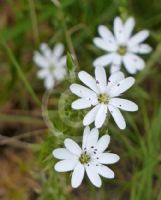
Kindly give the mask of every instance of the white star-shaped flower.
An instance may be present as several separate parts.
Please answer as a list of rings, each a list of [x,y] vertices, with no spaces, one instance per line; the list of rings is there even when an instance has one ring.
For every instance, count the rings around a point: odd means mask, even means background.
[[[120,159],[118,155],[112,153],[106,152],[104,152],[107,148],[110,142],[110,135],[106,135],[102,136],[98,141],[99,135],[98,129],[95,128],[90,131],[90,127],[86,127],[84,130],[82,146],[82,148],[74,141],[71,139],[66,139],[64,142],[65,148],[54,149],[53,153],[54,157],[61,160],[55,166],[55,170],[59,172],[63,172],[72,171],[72,176],[71,183],[73,188],[76,188],[80,186],[84,177],[85,172],[86,172],[92,184],[96,186],[97,187],[101,187],[102,183],[100,176],[110,179],[114,178],[114,172],[108,167],[103,164],[114,164]]]
[[[124,129],[126,127],[126,123],[119,109],[132,112],[138,110],[138,106],[134,103],[126,99],[118,98],[121,94],[127,90],[134,84],[135,80],[133,77],[129,77],[125,78],[123,72],[115,72],[110,76],[108,82],[107,79],[105,69],[102,67],[95,67],[95,80],[91,75],[84,71],[78,73],[79,78],[87,87],[83,86],[79,84],[72,84],[69,89],[76,95],[80,98],[72,103],[72,108],[77,110],[82,109],[93,107],[85,116],[83,122],[84,126],[87,126],[94,122],[96,127],[97,128],[101,128],[107,116],[111,113],[112,117],[120,129]]]
[[[133,17],[129,18],[124,24],[120,17],[116,17],[114,21],[114,36],[113,34],[106,26],[102,25],[101,24],[98,28],[99,37],[94,38],[94,44],[99,48],[107,52],[107,54],[100,57],[95,60],[93,64],[95,66],[105,66],[110,65],[111,67],[111,73],[115,72],[120,70],[122,64],[124,65],[126,69],[130,74],[134,74],[138,71],[139,71],[143,69],[145,65],[144,60],[137,55],[135,54],[146,54],[151,52],[152,48],[147,44],[143,43],[145,39],[149,36],[149,31],[145,30],[139,32],[133,36],[132,37],[132,32],[134,28],[135,24],[135,21]]]
[[[66,56],[63,56],[64,48],[63,44],[60,43],[55,46],[53,50],[51,50],[47,44],[43,43],[40,47],[41,53],[36,51],[33,58],[34,62],[40,67],[40,69],[37,74],[38,78],[43,79],[44,79],[44,84],[46,88],[46,89],[50,89],[54,87],[56,81],[58,81],[63,80],[66,74]]]

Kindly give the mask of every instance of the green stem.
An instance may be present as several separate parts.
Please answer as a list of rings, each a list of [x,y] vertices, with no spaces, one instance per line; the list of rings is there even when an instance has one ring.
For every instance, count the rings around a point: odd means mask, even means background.
[[[14,56],[12,52],[8,46],[7,44],[3,43],[3,45],[5,48],[10,60],[11,60],[11,61],[13,65],[17,71],[18,74],[20,78],[23,82],[25,86],[29,93],[37,104],[40,105],[41,105],[41,103],[34,91],[26,78],[22,70],[21,69],[20,65],[19,65]]]
[[[30,16],[32,24],[33,32],[35,41],[37,42],[35,43],[39,43],[39,33],[38,29],[37,20],[35,8],[34,1],[32,0],[28,0],[30,12]]]
[[[79,68],[79,64],[76,54],[73,44],[71,36],[71,32],[69,31],[68,30],[67,23],[66,25],[66,20],[64,14],[63,9],[61,5],[60,3],[59,10],[61,14],[61,18],[63,25],[65,36],[65,40],[66,38],[67,45],[69,49],[71,54],[74,55],[74,59],[76,63],[78,70]]]

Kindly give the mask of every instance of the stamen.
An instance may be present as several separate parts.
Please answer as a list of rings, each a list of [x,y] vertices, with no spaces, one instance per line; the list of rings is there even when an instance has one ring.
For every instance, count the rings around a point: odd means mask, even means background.
[[[80,164],[85,164],[89,163],[91,159],[90,155],[89,155],[85,152],[86,153],[82,153],[79,159],[79,161],[82,163]]]
[[[98,97],[98,101],[101,103],[107,104],[109,102],[109,98],[107,94],[103,93],[105,94],[100,94]]]
[[[125,55],[127,51],[127,48],[124,46],[120,46],[118,49],[118,53],[121,55]]]
[[[55,70],[55,66],[54,65],[50,65],[49,68],[49,70],[52,74]]]

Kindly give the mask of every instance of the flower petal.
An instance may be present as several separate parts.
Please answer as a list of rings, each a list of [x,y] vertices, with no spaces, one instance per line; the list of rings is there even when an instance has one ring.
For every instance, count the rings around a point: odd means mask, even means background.
[[[37,74],[37,75],[39,79],[43,79],[47,77],[49,73],[47,69],[40,69]]]
[[[67,149],[68,150],[75,155],[80,156],[80,155],[82,151],[78,144],[74,141],[71,139],[65,139],[64,144]]]
[[[82,71],[78,73],[79,79],[86,85],[94,91],[94,92],[99,93],[99,91],[95,80],[91,75],[84,71]]]
[[[52,89],[54,87],[55,81],[53,77],[51,76],[53,75],[48,75],[45,79],[44,84],[47,90],[48,89]]]
[[[126,111],[132,111],[130,112],[137,111],[138,110],[138,106],[133,102],[125,99],[117,98],[112,98],[109,103],[110,104],[119,108]]]
[[[57,58],[61,57],[64,51],[64,45],[62,43],[58,43],[57,46],[56,44],[53,50],[53,57],[57,57]]]
[[[46,58],[38,52],[35,52],[34,55],[33,60],[35,63],[37,65],[42,68],[46,68],[50,65],[49,64]]]
[[[130,88],[134,84],[135,80],[133,77],[128,77],[122,80],[117,84],[116,84],[110,88],[109,94],[111,98],[112,97],[118,96]]]
[[[89,180],[90,178],[91,183],[97,187],[101,187],[102,183],[101,179],[97,172],[96,171],[95,167],[91,164],[89,166],[87,165],[85,166],[87,175],[88,175]]]
[[[72,175],[71,184],[73,188],[75,188],[79,187],[83,180],[85,171],[85,167],[79,162],[76,167],[75,167],[73,172]]]
[[[117,161],[121,158],[116,154],[112,153],[102,153],[101,155],[100,153],[99,159],[97,161],[102,164],[113,164],[117,162],[119,162]]]
[[[89,100],[85,98],[80,98],[82,99],[75,100],[72,104],[72,108],[77,110],[82,109],[88,108],[91,107],[91,104]]]
[[[93,41],[96,46],[97,47],[103,50],[107,51],[111,51],[112,49],[109,47],[107,42],[105,42],[107,41],[103,39],[98,37],[95,37],[93,40]]]
[[[152,51],[152,47],[147,44],[141,44],[139,47],[139,52],[137,53],[142,54],[147,54],[151,52]]]
[[[147,54],[151,52],[152,50],[152,48],[147,44],[142,44],[134,46],[133,46],[127,50],[133,53],[143,54]]]
[[[121,56],[118,54],[116,54],[115,59],[114,59],[110,69],[110,72],[111,74],[115,72],[120,70],[122,61],[122,56]]]
[[[124,56],[123,61],[123,62],[128,72],[132,74],[136,73],[137,70],[142,70],[144,68],[145,64],[144,60],[138,56],[134,54],[130,53],[128,53]]]
[[[99,33],[101,37],[107,40],[110,38],[111,39],[112,38],[115,42],[115,39],[112,32],[105,26],[103,25],[99,25],[98,30]]]
[[[83,135],[82,150],[83,149],[86,147],[87,140],[90,133],[90,127],[88,126],[86,127],[85,127]]]
[[[114,33],[118,43],[121,44],[123,44],[124,40],[124,28],[123,23],[120,17],[116,17],[114,20]]]
[[[101,24],[98,28],[98,31],[101,37],[106,41],[109,51],[116,51],[118,47],[117,46],[115,39],[112,33],[106,26],[102,25]]]
[[[61,81],[59,80],[63,80],[66,74],[66,69],[64,68],[60,68],[56,67],[56,69],[54,71],[54,75],[55,79]]]
[[[109,89],[113,86],[118,83],[125,78],[125,77],[123,73],[119,71],[120,72],[116,72],[112,74],[109,78],[108,83],[108,87],[107,88]]]
[[[114,177],[115,176],[113,171],[108,167],[103,165],[98,165],[96,168],[97,171],[99,175],[103,176],[104,177],[109,179],[113,179]]]
[[[104,93],[106,91],[107,83],[107,79],[105,69],[102,67],[96,67],[95,70],[95,75],[96,83],[98,87],[99,88],[101,93]]]
[[[105,121],[107,114],[107,105],[103,104],[102,103],[96,115],[95,122],[95,123],[96,128],[101,128],[103,124]]]
[[[62,56],[59,60],[59,63],[58,64],[59,68],[66,68],[66,58],[67,60],[66,56]]]
[[[116,53],[109,53],[109,54],[101,56],[94,60],[93,65],[94,67],[98,66],[102,66],[103,67],[108,65],[112,63],[116,56]]]
[[[145,40],[146,40],[149,35],[149,31],[145,30],[144,30],[142,31],[141,31],[136,34],[130,39],[128,43],[128,47],[136,46],[137,45]]]
[[[128,18],[129,19],[125,22],[124,27],[124,32],[125,42],[129,42],[128,41],[131,35],[135,25],[135,19],[132,17]]]
[[[49,44],[43,43],[42,43],[40,47],[41,50],[44,56],[48,59],[50,59],[52,56],[52,52],[48,45]]]
[[[115,122],[120,129],[125,129],[126,127],[126,123],[119,109],[111,105],[108,105],[108,108]]]
[[[92,91],[94,90],[91,90],[81,85],[77,84],[72,84],[70,87],[71,92],[78,96],[83,98],[84,97],[88,98],[89,97],[95,98],[97,96],[95,92]]]
[[[76,156],[72,153],[66,149],[64,148],[57,148],[59,149],[55,149],[53,152],[53,156],[58,159],[64,159],[68,160],[72,159],[76,159]]]
[[[97,144],[97,147],[96,147],[99,153],[100,151],[101,153],[104,152],[107,148],[110,142],[110,136],[106,134],[107,135],[103,135],[99,140]]]
[[[85,116],[83,120],[83,125],[86,126],[90,125],[91,123],[95,121],[96,116],[97,112],[100,107],[100,104],[98,104],[98,105],[91,109]]]
[[[59,161],[57,164],[56,162],[55,169],[58,173],[59,172],[63,172],[72,171],[74,169],[78,162],[78,160],[61,160],[63,161]]]
[[[113,59],[113,64],[120,66],[122,61],[122,56],[121,56],[118,54],[116,54],[114,61]]]
[[[109,37],[113,37],[114,39],[114,37],[112,33],[107,27],[103,25],[99,25],[98,27],[98,31],[101,37],[105,38],[103,39],[108,39]]]
[[[86,146],[87,150],[89,150],[91,148],[95,147],[97,143],[99,135],[98,129],[94,128],[93,128],[90,133],[87,139]]]
[[[120,71],[121,66],[120,65],[112,64],[110,68],[110,74],[112,74],[116,72]]]

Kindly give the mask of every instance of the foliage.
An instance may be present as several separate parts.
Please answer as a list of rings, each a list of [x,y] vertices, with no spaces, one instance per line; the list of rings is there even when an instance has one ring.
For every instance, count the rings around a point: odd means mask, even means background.
[[[92,60],[102,52],[95,48],[92,43],[92,39],[97,33],[97,27],[100,23],[112,27],[113,18],[117,15],[121,15],[124,19],[128,16],[135,16],[137,24],[136,30],[145,29],[150,29],[151,36],[148,42],[153,46],[153,51],[151,55],[145,57],[147,64],[145,69],[136,75],[136,85],[129,91],[127,95],[132,101],[133,98],[139,106],[139,112],[132,114],[128,114],[124,113],[128,124],[126,131],[121,131],[116,127],[111,118],[109,122],[109,134],[113,136],[111,150],[121,156],[121,161],[114,168],[116,175],[115,180],[104,180],[103,187],[99,190],[89,186],[88,180],[76,191],[71,189],[70,184],[70,177],[65,174],[58,174],[53,169],[55,161],[52,156],[52,150],[57,147],[63,145],[63,139],[70,136],[81,136],[83,128],[80,124],[82,117],[85,114],[81,112],[71,111],[70,104],[74,98],[67,90],[71,83],[68,78],[55,89],[57,94],[51,97],[49,104],[49,118],[56,129],[54,132],[49,128],[49,132],[44,132],[45,136],[36,153],[38,160],[42,167],[41,171],[38,178],[42,184],[40,199],[45,200],[59,199],[62,200],[74,199],[91,200],[95,199],[106,200],[111,199],[120,200],[124,199],[135,200],[161,200],[161,194],[160,188],[161,178],[161,168],[160,164],[161,158],[160,154],[161,150],[160,137],[161,139],[161,91],[160,87],[161,83],[161,18],[161,1],[157,0],[128,0],[104,0],[100,1],[86,0],[62,0],[60,5],[57,1],[41,0],[37,1],[31,0],[8,0],[5,2],[1,3],[0,12],[0,46],[1,50],[0,54],[1,62],[0,71],[1,75],[0,96],[0,103],[3,111],[0,116],[0,120],[10,123],[14,118],[8,114],[3,115],[8,105],[12,108],[31,112],[33,111],[41,113],[40,102],[44,92],[43,83],[35,78],[37,69],[32,60],[33,53],[39,46],[40,42],[47,42],[51,46],[60,41],[65,44],[67,52],[69,52],[75,57],[74,62],[76,69],[74,69],[72,60],[70,54],[68,54],[68,70],[73,73],[83,69],[93,74]],[[35,124],[42,124],[31,115],[24,123],[31,124],[35,119]],[[64,134],[58,139],[56,134],[57,130]],[[22,120],[15,115],[14,121],[18,123]],[[74,122],[75,126],[71,127],[70,123],[65,123],[64,121]],[[106,127],[100,133],[107,132]]]

